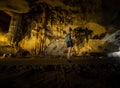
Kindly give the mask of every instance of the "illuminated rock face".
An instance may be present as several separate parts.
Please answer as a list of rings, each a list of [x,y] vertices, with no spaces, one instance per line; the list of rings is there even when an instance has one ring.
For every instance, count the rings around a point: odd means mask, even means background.
[[[114,57],[116,54],[116,57],[119,56],[119,52],[117,51],[120,51],[120,47],[119,49],[120,45],[120,30],[117,30],[117,31],[111,34],[109,34],[101,41],[105,42],[106,48],[105,46],[105,50],[109,52],[109,56],[112,56],[112,53]]]
[[[78,12],[71,12],[70,10],[66,10],[59,7],[53,7],[46,4],[39,4],[39,6],[37,6],[30,11],[30,12],[25,14],[21,14],[22,20],[20,25],[18,26],[24,31],[23,33],[23,37],[19,36],[21,37],[21,40],[18,41],[18,45],[24,49],[25,50],[29,51],[31,55],[38,55],[42,54],[53,55],[65,55],[67,51],[67,49],[66,45],[64,41],[64,36],[65,38],[66,32],[67,34],[70,26],[76,34],[74,35],[80,35],[76,37],[75,45],[73,51],[74,54],[76,55],[80,55],[91,52],[101,52],[104,50],[100,48],[99,48],[103,43],[102,44],[101,39],[106,36],[105,35],[106,32],[105,28],[98,24],[97,22],[100,22],[99,17],[100,13],[96,14],[96,18],[91,18],[86,13],[86,19],[83,19],[81,14],[85,14],[84,13]],[[88,32],[90,31],[91,33],[86,34],[86,27]],[[78,38],[82,36],[82,39],[80,39]],[[80,40],[83,42],[79,42],[79,40]],[[91,16],[92,17],[92,14],[90,12]],[[88,19],[89,21],[85,20]],[[15,30],[20,30],[18,29],[17,29]],[[14,38],[15,39],[18,37]],[[82,30],[84,31],[81,31]]]
[[[84,0],[80,0],[81,2],[76,3],[76,1],[71,0],[67,3],[63,0],[58,0],[57,4],[56,1],[52,2],[51,0],[41,0],[37,3],[33,3],[29,1],[28,2],[29,5],[33,5],[34,6],[29,9],[28,8],[24,10],[21,8],[20,13],[19,10],[8,10],[11,11],[18,12],[12,14],[11,21],[8,33],[9,39],[10,44],[15,44],[22,48],[23,50],[27,50],[32,55],[38,55],[42,54],[53,55],[65,55],[67,51],[66,45],[64,41],[64,38],[70,27],[74,30],[76,34],[74,35],[78,35],[75,39],[75,45],[73,51],[74,54],[80,56],[78,55],[88,54],[92,52],[103,52],[104,50],[104,41],[101,40],[106,36],[107,32],[106,33],[106,28],[100,24],[103,20],[102,9],[102,4],[101,0],[93,0],[84,2]],[[27,1],[23,2],[26,3],[26,2]],[[27,6],[27,4],[24,5]]]
[[[113,43],[115,45],[120,46],[120,30],[117,31],[110,35],[107,36],[109,37],[104,38],[104,41],[107,42]]]

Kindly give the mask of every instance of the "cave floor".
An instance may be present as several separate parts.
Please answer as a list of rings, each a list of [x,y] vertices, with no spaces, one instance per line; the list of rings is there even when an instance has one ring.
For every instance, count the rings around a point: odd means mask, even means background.
[[[10,88],[8,87],[15,88],[119,88],[120,86],[120,58],[110,58],[103,56],[80,56],[78,57],[74,56],[71,58],[71,62],[67,61],[66,58],[67,57],[53,56],[36,56],[32,57],[17,57],[0,59],[0,87],[3,88]]]
[[[8,63],[17,64],[15,63],[20,64],[25,64],[23,63],[28,64],[34,64],[49,65],[55,65],[70,64],[85,64],[100,63],[120,63],[120,58],[111,58],[104,56],[73,56],[69,59],[71,60],[69,62],[65,56],[33,56],[31,57],[12,57],[8,58],[0,59],[0,64],[4,64],[5,63],[10,64]]]

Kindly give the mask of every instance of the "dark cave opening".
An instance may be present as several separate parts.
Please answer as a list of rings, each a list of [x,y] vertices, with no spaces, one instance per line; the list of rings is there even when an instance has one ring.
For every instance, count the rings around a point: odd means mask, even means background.
[[[0,11],[0,32],[7,33],[9,29],[10,22],[11,18],[11,16],[10,16],[6,13],[4,11]]]

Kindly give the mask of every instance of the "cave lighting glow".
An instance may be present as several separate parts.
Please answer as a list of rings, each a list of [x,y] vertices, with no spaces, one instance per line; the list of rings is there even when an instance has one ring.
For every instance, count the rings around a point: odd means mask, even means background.
[[[119,51],[117,52],[108,53],[108,57],[116,57],[120,58],[120,48],[119,46]]]
[[[1,42],[6,41],[8,41],[8,38],[4,35],[0,33],[0,40]]]

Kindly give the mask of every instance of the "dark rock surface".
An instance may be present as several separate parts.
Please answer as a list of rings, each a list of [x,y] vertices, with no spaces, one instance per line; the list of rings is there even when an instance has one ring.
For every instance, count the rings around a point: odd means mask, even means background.
[[[7,87],[16,88],[119,88],[120,84],[119,85],[120,79],[120,63],[119,58],[115,58],[99,57],[91,57],[93,56],[85,57],[74,57],[71,59],[71,63],[67,62],[66,58],[64,57],[55,57],[49,56],[49,58],[47,57],[41,57],[21,58],[12,58],[1,60],[0,61],[0,86],[2,86],[2,88],[9,88]]]

